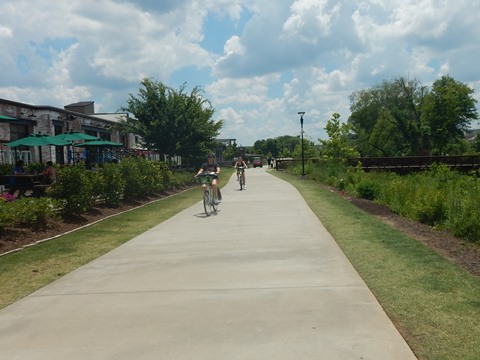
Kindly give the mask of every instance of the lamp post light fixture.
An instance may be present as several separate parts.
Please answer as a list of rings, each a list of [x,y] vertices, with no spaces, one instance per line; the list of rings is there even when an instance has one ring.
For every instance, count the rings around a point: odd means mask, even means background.
[[[304,112],[298,112],[298,115],[300,115],[301,133],[301,147],[302,165],[302,178],[305,178],[305,166],[304,151],[304,147],[303,132],[304,134],[303,127],[303,115],[306,113]]]

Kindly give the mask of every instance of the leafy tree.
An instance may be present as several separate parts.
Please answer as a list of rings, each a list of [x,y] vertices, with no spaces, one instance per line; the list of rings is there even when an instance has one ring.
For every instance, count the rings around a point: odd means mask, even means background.
[[[235,143],[232,145],[227,145],[223,153],[223,158],[226,160],[232,160],[236,157],[237,153],[237,147]]]
[[[161,83],[145,77],[141,83],[142,87],[137,95],[130,94],[127,104],[122,110],[132,113],[134,117],[128,117],[121,120],[117,127],[124,131],[136,134],[141,136],[145,147],[159,152],[168,156],[177,155],[188,158],[199,153],[204,153],[212,149],[215,145],[215,139],[222,125],[222,121],[212,121],[214,110],[208,100],[201,95],[201,88],[195,87],[189,94],[185,90],[185,84],[176,90]]]
[[[275,156],[276,146],[276,140],[272,138],[268,138],[270,139],[258,140],[254,143],[254,152],[257,153],[261,153],[266,155],[267,156]]]
[[[329,159],[338,159],[336,160],[345,159],[351,157],[356,157],[360,154],[358,152],[351,143],[350,136],[351,125],[340,122],[340,115],[337,113],[333,113],[325,128],[329,139],[327,140],[320,140],[322,147],[322,154]]]
[[[310,140],[304,139],[304,147],[303,145],[304,155],[306,160],[313,158],[315,158],[319,156],[317,148],[315,146],[314,142]],[[302,154],[302,148],[301,139],[300,142],[296,145],[292,155],[293,155],[293,157],[297,159],[301,158]]]
[[[364,156],[385,156],[422,155],[446,153],[456,153],[466,148],[461,142],[471,121],[477,118],[476,101],[472,96],[472,89],[448,76],[444,76],[434,83],[431,90],[421,84],[416,80],[408,80],[402,77],[390,82],[385,81],[371,89],[361,90],[353,93],[350,97],[352,111],[348,121],[352,128],[357,149]]]
[[[261,153],[266,155],[270,154],[277,157],[293,157],[294,152],[297,145],[301,144],[301,140],[299,136],[284,135],[276,138],[271,138],[264,140],[258,140],[254,143],[254,147],[253,151],[256,153]]]
[[[352,127],[357,148],[363,156],[374,156],[411,155],[425,152],[424,135],[421,118],[422,105],[428,89],[421,85],[419,81],[406,79],[402,77],[390,82],[385,81],[371,89],[357,91],[350,96],[351,106],[351,114],[348,122]]]
[[[464,147],[461,144],[464,138],[464,132],[469,128],[471,121],[477,119],[478,115],[476,107],[476,101],[472,96],[474,90],[448,76],[444,76],[433,83],[431,92],[426,96],[422,113],[422,119],[424,126],[428,133],[431,148],[433,153],[440,154],[451,153],[452,149],[458,149]]]

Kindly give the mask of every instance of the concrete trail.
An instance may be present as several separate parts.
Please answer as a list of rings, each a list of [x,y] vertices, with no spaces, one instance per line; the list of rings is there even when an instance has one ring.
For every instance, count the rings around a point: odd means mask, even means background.
[[[218,214],[206,217],[200,202],[118,248],[8,307],[0,311],[0,358],[4,360],[143,359],[201,360],[260,359],[328,359],[403,360],[416,358],[367,287],[331,237],[295,189],[289,184],[270,175],[263,168],[247,169],[247,190],[240,192],[234,175],[222,192],[223,198]]]

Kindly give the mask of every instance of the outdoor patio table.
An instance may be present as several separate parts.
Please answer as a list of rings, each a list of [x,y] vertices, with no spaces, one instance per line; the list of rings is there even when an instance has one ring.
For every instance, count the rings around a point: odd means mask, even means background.
[[[35,174],[7,174],[2,177],[7,179],[6,183],[9,184],[10,188],[9,192],[12,194],[19,190],[24,192],[29,190],[33,192],[33,193],[37,193],[35,186],[40,185],[41,175]]]

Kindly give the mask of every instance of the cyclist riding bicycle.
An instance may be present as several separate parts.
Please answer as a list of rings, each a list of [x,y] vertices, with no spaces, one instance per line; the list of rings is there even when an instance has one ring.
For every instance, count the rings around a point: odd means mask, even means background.
[[[212,182],[212,187],[214,196],[214,200],[217,205],[221,199],[221,195],[218,187],[219,181],[218,176],[220,172],[220,167],[215,161],[214,154],[207,154],[207,162],[203,164],[197,173],[196,177],[204,172],[211,172],[215,173],[214,178]],[[202,184],[203,192],[206,188],[206,184]]]
[[[242,157],[243,156],[240,156],[235,163],[233,167],[237,169],[237,181],[239,181],[240,173],[240,169],[238,168],[244,167],[242,168],[247,169],[248,167]],[[245,171],[242,172],[243,182],[243,187],[246,188],[246,180]]]

